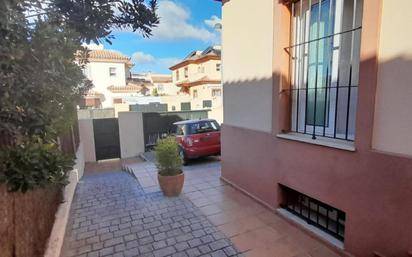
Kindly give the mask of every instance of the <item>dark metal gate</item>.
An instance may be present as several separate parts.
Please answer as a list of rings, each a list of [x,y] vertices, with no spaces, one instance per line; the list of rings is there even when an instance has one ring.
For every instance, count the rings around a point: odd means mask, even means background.
[[[106,119],[94,119],[93,124],[95,144],[96,159],[97,161],[101,160],[119,158],[121,157],[120,150],[119,129],[118,122],[118,118],[108,118]]]
[[[156,145],[158,140],[172,133],[174,133],[175,129],[174,122],[182,120],[179,116],[175,114],[165,113],[143,113],[143,126],[144,136],[145,150],[148,151]]]
[[[152,149],[156,145],[158,140],[165,137],[170,134],[175,133],[175,127],[172,123],[183,120],[196,119],[201,119],[208,118],[208,110],[198,110],[194,111],[167,112],[157,113],[143,113],[143,122],[145,151]]]

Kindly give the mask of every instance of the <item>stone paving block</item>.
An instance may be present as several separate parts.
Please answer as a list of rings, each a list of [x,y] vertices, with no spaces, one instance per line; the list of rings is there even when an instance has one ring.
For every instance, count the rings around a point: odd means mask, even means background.
[[[78,255],[86,253],[91,251],[92,249],[91,245],[87,245],[83,246],[77,249],[77,253],[80,254]]]
[[[94,236],[89,238],[88,239],[87,237],[86,242],[88,245],[93,245],[91,244],[96,243],[100,242],[100,237],[98,236]]]
[[[126,249],[130,249],[132,248],[139,247],[139,242],[137,241],[129,241],[131,242],[127,242],[126,245]]]
[[[228,256],[233,256],[237,255],[237,253],[236,249],[232,246],[229,246],[223,249],[223,250],[226,254]]]
[[[186,250],[187,255],[190,257],[197,257],[201,255],[200,251],[196,248],[193,248]]]
[[[162,248],[164,249],[155,250],[153,253],[155,257],[161,257],[170,256],[177,252],[176,251],[174,248],[175,247],[168,246],[170,247]]]
[[[99,252],[98,251],[95,251],[87,253],[87,257],[99,257]]]
[[[156,250],[159,249],[164,248],[168,245],[167,244],[166,240],[161,240],[163,241],[158,241],[153,243],[154,250],[155,248]]]
[[[151,236],[147,236],[149,237],[143,237],[145,238],[138,239],[139,244],[141,245],[145,245],[149,243],[153,243],[154,241],[153,237]]]
[[[147,253],[153,252],[154,249],[152,245],[149,244],[149,245],[140,246],[138,247],[140,252],[144,254]]]
[[[103,248],[103,242],[97,242],[99,243],[95,243],[92,245],[92,249],[95,250],[99,250]]]
[[[225,239],[220,239],[220,240],[210,243],[209,246],[210,246],[212,250],[218,250],[226,247],[230,245],[230,243]]]
[[[106,247],[108,248],[104,248],[99,251],[99,256],[106,256],[110,255],[114,253],[114,251],[113,247]]]
[[[110,239],[106,241],[104,241],[104,247],[107,247],[119,244],[123,242],[123,239],[121,238],[112,238],[114,239]]]
[[[184,252],[180,252],[173,254],[172,257],[188,257],[188,255]]]
[[[188,243],[190,246],[191,247],[193,248],[198,246],[202,244],[201,240],[196,238],[196,239],[189,240]]]
[[[115,247],[114,249],[116,253],[123,252],[126,250],[126,247],[124,243],[119,244],[114,246]]]
[[[77,236],[77,240],[86,239],[90,237],[92,237],[96,235],[96,231],[86,231],[88,232],[79,233]]]
[[[210,243],[214,241],[215,241],[214,237],[210,235],[205,235],[207,236],[204,236],[200,238],[203,243],[206,244]]]
[[[111,232],[110,232],[100,235],[100,239],[101,241],[105,241],[114,237],[113,233]]]
[[[156,228],[152,228],[148,231],[150,231],[150,234],[154,235],[159,233],[161,231],[157,228],[159,227],[154,227]]]
[[[136,234],[129,234],[124,236],[124,241],[129,242],[127,241],[131,241],[137,239],[137,238]]]
[[[128,249],[123,252],[123,253],[125,257],[135,257],[140,256],[139,253],[139,248],[137,247],[129,249]]]
[[[203,254],[204,254],[208,253],[212,251],[210,247],[207,245],[202,245],[198,247],[199,251]]]
[[[121,237],[125,235],[127,235],[131,233],[130,228],[127,228],[122,230],[116,231],[114,233],[114,237]]]
[[[177,242],[175,238],[169,238],[165,241],[167,241],[167,245],[172,246],[176,244]]]
[[[119,229],[122,230],[126,228],[130,228],[132,226],[131,223],[132,222],[125,222],[127,223],[122,223],[119,225]]]
[[[137,236],[138,238],[142,238],[145,237],[150,236],[150,231],[146,230],[143,231],[139,232],[138,231]]]
[[[197,238],[202,237],[206,235],[206,232],[202,229],[198,229],[200,230],[196,230],[192,232],[192,235]]]
[[[223,250],[220,250],[216,251],[212,253],[211,254],[212,257],[227,257],[227,256]]]
[[[189,244],[186,242],[181,242],[174,245],[174,246],[177,250],[179,252],[183,251],[190,248]]]
[[[166,233],[162,232],[162,233],[155,234],[154,236],[154,240],[157,241],[163,240],[167,238],[167,237]]]

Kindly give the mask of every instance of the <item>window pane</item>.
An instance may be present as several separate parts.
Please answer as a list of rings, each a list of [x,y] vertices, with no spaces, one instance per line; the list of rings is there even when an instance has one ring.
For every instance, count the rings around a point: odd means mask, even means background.
[[[189,102],[183,102],[185,103],[181,103],[181,110],[184,111],[190,111],[191,109],[191,103]]]
[[[210,100],[204,100],[203,103],[203,108],[211,108],[212,106],[212,101]]]
[[[189,124],[189,133],[192,134],[198,134],[210,132],[219,131],[220,127],[219,126],[216,122],[212,121],[201,121],[201,122]]]
[[[184,125],[177,125],[176,135],[184,135]]]
[[[318,3],[311,6],[311,13],[309,37],[309,62],[308,81],[307,118],[306,123],[307,125],[326,126],[327,111],[326,107],[327,101],[326,91],[331,63],[331,43],[327,36],[333,34],[333,13],[331,10],[331,4],[334,2],[330,0],[323,0],[321,5]]]
[[[291,131],[314,135],[314,139],[318,136],[324,136],[353,141],[355,137],[356,115],[358,91],[359,61],[363,0],[303,0],[299,1],[293,1],[292,6],[291,33],[292,45],[288,47],[290,56],[291,82]]]

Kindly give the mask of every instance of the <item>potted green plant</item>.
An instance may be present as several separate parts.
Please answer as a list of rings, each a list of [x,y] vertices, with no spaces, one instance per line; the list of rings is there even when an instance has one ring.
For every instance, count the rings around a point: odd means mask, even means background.
[[[162,191],[165,196],[176,196],[180,194],[182,190],[184,182],[184,174],[182,171],[182,161],[179,155],[179,146],[176,141],[175,137],[167,137],[167,138],[160,140],[155,148],[156,160],[156,165],[158,169],[158,179],[160,187]]]

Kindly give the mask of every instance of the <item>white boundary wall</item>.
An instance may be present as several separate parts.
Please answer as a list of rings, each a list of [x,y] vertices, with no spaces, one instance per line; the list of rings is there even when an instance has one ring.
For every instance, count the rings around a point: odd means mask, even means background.
[[[121,151],[121,158],[129,158],[138,156],[145,151],[144,141],[143,124],[143,117],[142,112],[119,112],[118,118],[119,126],[120,147]]]

